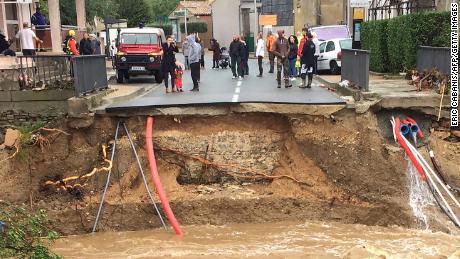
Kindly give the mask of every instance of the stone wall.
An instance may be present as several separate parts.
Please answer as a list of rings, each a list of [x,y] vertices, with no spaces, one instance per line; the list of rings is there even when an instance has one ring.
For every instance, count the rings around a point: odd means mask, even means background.
[[[65,115],[61,114],[41,114],[33,113],[22,111],[10,110],[5,111],[0,111],[0,128],[10,125],[23,125],[32,123],[37,122],[46,122],[44,123],[50,122]]]

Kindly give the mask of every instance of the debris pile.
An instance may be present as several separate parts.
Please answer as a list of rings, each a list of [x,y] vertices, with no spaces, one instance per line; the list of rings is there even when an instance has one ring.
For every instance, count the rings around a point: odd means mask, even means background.
[[[438,69],[433,69],[428,71],[427,70],[421,71],[416,70],[412,70],[410,74],[407,74],[410,76],[410,80],[409,84],[415,86],[418,91],[427,90],[434,90],[440,94],[447,94],[449,90],[450,80],[449,76],[442,73]]]

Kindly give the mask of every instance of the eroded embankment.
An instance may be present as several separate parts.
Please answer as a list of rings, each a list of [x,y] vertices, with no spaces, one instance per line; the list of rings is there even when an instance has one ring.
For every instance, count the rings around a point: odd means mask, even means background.
[[[213,224],[265,222],[284,220],[330,220],[371,225],[397,225],[409,227],[416,226],[407,203],[407,183],[405,173],[405,164],[401,151],[384,138],[376,115],[371,113],[358,116],[350,111],[341,111],[332,118],[256,113],[206,117],[181,117],[163,116],[157,117],[154,129],[154,140],[160,175],[177,218],[183,224]],[[46,180],[59,180],[72,175],[82,175],[89,172],[95,167],[104,167],[101,152],[101,145],[110,144],[114,137],[116,119],[108,117],[98,117],[90,128],[79,130],[68,129],[64,121],[57,126],[69,132],[71,136],[61,135],[51,143],[51,147],[42,151],[37,147],[28,147],[29,160],[9,160],[0,171],[0,199],[18,203],[32,203],[34,207],[47,208],[57,230],[65,234],[83,233],[89,231],[94,221],[107,173],[100,173],[86,181],[77,180],[71,183],[83,185],[70,192],[60,189],[43,187]],[[109,188],[104,212],[98,229],[105,230],[137,230],[161,226],[150,203],[126,135],[121,133],[116,157],[113,162],[112,184]],[[145,147],[145,117],[137,117],[126,120],[135,142],[145,171],[149,175]],[[447,145],[457,145],[438,139],[433,147],[438,150],[445,150]],[[447,169],[452,167],[448,159],[459,156],[458,151],[442,159]],[[446,171],[453,176],[456,172],[454,168]],[[286,177],[276,178],[283,175],[296,179]]]

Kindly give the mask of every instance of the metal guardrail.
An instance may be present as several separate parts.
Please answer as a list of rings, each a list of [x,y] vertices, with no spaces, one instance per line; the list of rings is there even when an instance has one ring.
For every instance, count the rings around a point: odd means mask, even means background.
[[[19,84],[21,90],[40,89],[75,89],[75,96],[78,97],[93,91],[107,88],[108,86],[105,55],[99,55],[79,56],[57,55],[36,55],[32,56],[18,56],[19,62]]]
[[[45,88],[57,89],[72,88],[73,82],[70,58],[65,55],[35,55],[33,56],[18,56],[19,62],[19,76],[18,80],[21,91],[22,90]]]
[[[72,57],[73,74],[75,87],[76,97],[86,94],[95,90],[99,90],[103,89],[108,88],[107,72],[106,67],[106,62],[105,55],[90,55],[86,56],[80,56]]]
[[[437,47],[423,46],[419,46],[417,52],[417,68],[419,71],[437,69],[442,73],[448,75],[451,73],[450,66],[450,59],[451,49],[447,47]]]
[[[354,84],[358,85],[361,90],[365,91],[369,91],[369,72],[370,52],[365,50],[349,49],[342,49],[341,76],[342,80],[347,80]]]

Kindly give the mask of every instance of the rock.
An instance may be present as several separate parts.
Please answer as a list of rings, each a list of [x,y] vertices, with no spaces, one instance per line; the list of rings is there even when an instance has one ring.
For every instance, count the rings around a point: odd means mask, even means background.
[[[460,131],[458,130],[452,130],[451,133],[452,135],[458,138],[460,138]]]
[[[4,145],[8,148],[12,148],[14,145],[15,147],[16,142],[19,141],[20,133],[18,130],[12,129],[7,129],[5,136],[4,143]]]
[[[460,259],[460,250],[457,250],[457,251],[448,257],[448,259]]]
[[[377,249],[366,248],[365,246],[355,246],[346,252],[342,257],[345,259],[352,259],[365,258],[382,259],[386,258],[386,256],[378,251],[372,251]]]
[[[77,129],[87,128],[92,126],[94,122],[94,116],[89,115],[81,118],[69,118],[68,121],[68,125],[70,128]]]

